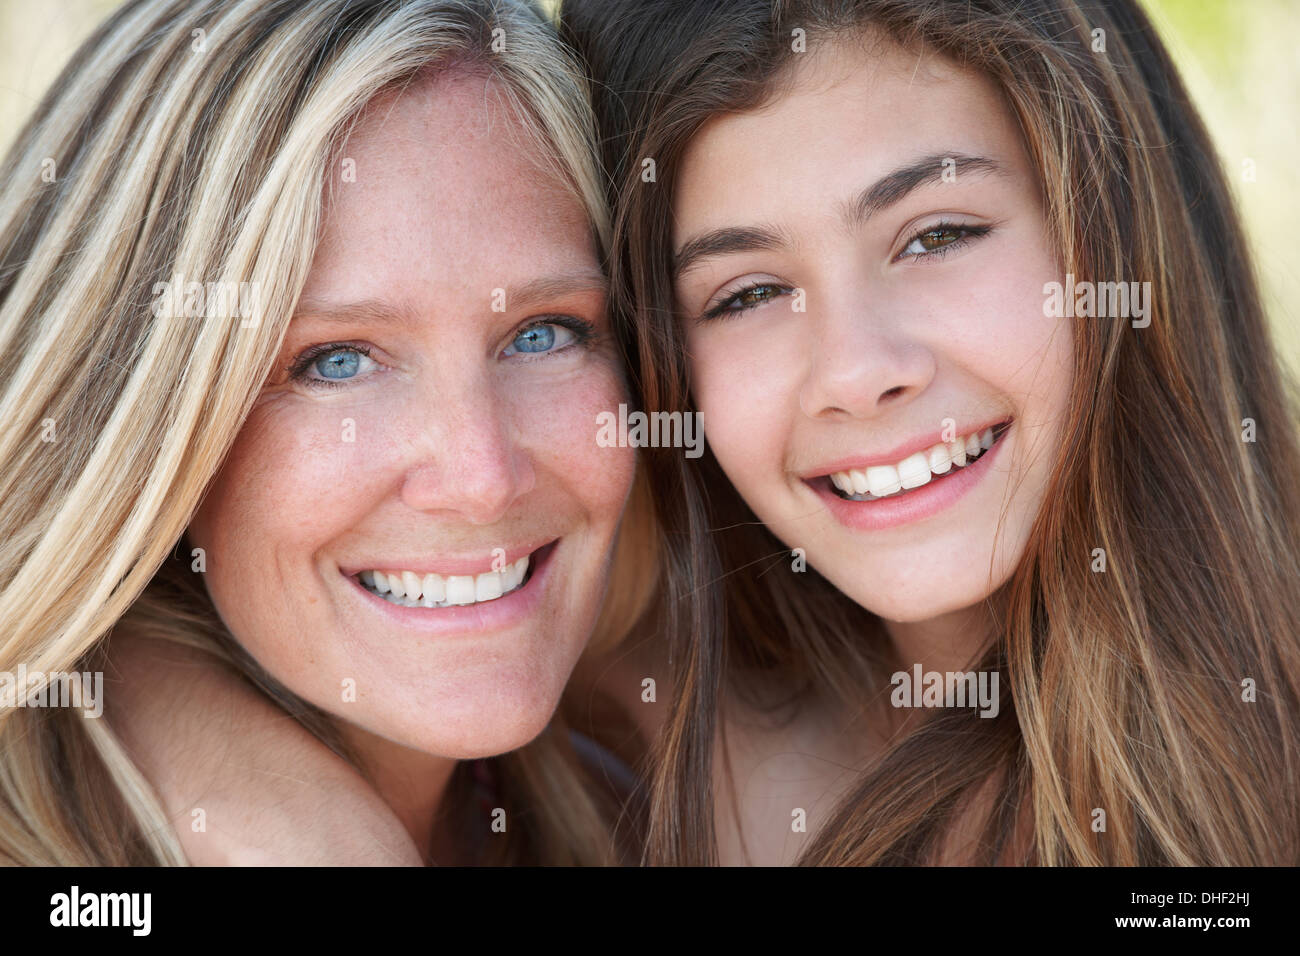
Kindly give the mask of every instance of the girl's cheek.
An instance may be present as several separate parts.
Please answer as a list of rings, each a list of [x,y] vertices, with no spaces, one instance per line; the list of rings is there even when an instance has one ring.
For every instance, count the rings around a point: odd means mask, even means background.
[[[737,325],[713,330],[700,337],[698,349],[692,349],[692,361],[701,392],[707,393],[715,417],[720,415],[738,427],[769,421],[778,413],[784,421],[784,408],[798,410],[798,394],[807,375],[810,360],[806,328],[801,316],[767,315],[747,329]],[[748,321],[742,317],[737,323]]]
[[[763,488],[781,468],[783,444],[788,436],[785,416],[780,406],[781,384],[776,380],[777,369],[769,369],[766,374],[737,360],[736,352],[727,349],[725,358],[708,354],[707,348],[700,354],[692,354],[693,365],[699,367],[702,374],[693,375],[692,385],[695,407],[701,412],[700,425],[705,442],[731,482],[744,497],[752,502],[763,498]]]
[[[1055,354],[1061,347],[1060,322],[1043,314],[1043,284],[1054,279],[1056,264],[1039,241],[1026,241],[1002,244],[997,259],[991,262],[985,257],[970,260],[968,269],[955,270],[947,263],[936,267],[951,269],[942,286],[926,299],[921,327],[929,330],[932,347],[952,364],[974,367],[986,381],[1012,388],[1020,388],[1044,358],[1057,365]]]

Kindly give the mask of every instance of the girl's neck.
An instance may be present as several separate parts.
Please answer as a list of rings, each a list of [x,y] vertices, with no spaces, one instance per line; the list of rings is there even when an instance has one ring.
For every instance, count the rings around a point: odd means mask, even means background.
[[[992,635],[992,620],[986,605],[982,603],[921,621],[913,622],[882,621],[891,640],[896,664],[907,670],[919,663],[924,671],[952,672],[965,670],[975,665]]]
[[[994,634],[994,624],[988,604],[982,603],[917,622],[898,622],[881,619],[890,640],[893,668],[911,676],[918,665],[923,673],[936,672],[942,674],[968,671],[978,666],[979,660]],[[878,741],[877,752],[905,736],[927,719],[927,713],[921,709],[901,708],[891,706],[892,694],[881,693],[872,704],[874,720],[869,722]]]

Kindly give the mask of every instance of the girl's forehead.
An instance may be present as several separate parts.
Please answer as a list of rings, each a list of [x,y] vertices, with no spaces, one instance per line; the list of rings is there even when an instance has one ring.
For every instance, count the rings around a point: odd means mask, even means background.
[[[1018,124],[995,82],[934,57],[920,69],[914,52],[895,44],[867,59],[861,44],[846,44],[816,51],[781,93],[757,109],[714,115],[687,144],[673,201],[677,218],[698,221],[746,207],[751,217],[776,207],[784,209],[835,193],[845,199],[893,171],[931,156],[953,156],[955,168],[962,166],[961,157],[983,157],[989,162],[969,164],[969,168],[999,166],[1006,172],[1033,181]]]

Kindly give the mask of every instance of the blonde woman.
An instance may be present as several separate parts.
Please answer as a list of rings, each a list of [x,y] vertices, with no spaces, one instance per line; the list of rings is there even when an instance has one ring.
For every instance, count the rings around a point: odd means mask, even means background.
[[[0,859],[17,864],[110,865],[221,859],[313,860],[238,842],[240,805],[222,802],[220,772],[171,783],[156,771],[171,764],[148,735],[167,694],[189,694],[196,660],[217,656],[246,676],[224,703],[325,743],[369,795],[314,822],[328,832],[363,805],[374,810],[372,862],[605,862],[618,858],[606,774],[580,758],[553,711],[596,622],[635,462],[633,450],[596,445],[595,415],[627,398],[599,260],[606,222],[584,85],[541,16],[523,1],[144,0],[126,4],[89,40],[32,117],[1,172],[0,349],[4,385],[0,395],[0,672],[46,675],[107,669],[105,721],[71,708],[7,707],[0,715]],[[239,728],[215,720],[199,732],[219,750]],[[24,704],[51,690],[36,676]],[[259,777],[274,808],[276,775]]]

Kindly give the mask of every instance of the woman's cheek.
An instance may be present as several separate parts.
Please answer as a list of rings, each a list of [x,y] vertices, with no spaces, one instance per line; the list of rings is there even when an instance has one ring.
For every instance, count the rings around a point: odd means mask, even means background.
[[[221,604],[223,596],[274,592],[284,584],[275,580],[275,571],[309,559],[319,549],[358,525],[392,484],[390,466],[400,438],[379,403],[317,407],[294,396],[278,396],[252,411],[189,530],[192,545],[204,548],[208,587]]]
[[[603,445],[599,439],[606,412],[620,418],[620,405],[633,412],[625,385],[612,361],[595,355],[577,368],[561,372],[522,376],[510,390],[513,406],[512,413],[519,439],[545,471],[578,489],[595,507],[621,507],[630,488],[635,466],[636,448]]]
[[[392,415],[393,404],[376,400],[312,403],[298,398],[282,407],[268,407],[252,429],[247,425],[236,453],[247,465],[238,478],[244,493],[258,497],[271,511],[266,520],[275,521],[277,512],[304,526],[310,538],[320,539],[328,524],[337,525],[340,532],[356,524],[358,518],[379,504],[380,487],[391,483],[393,470],[403,456],[402,429],[396,425],[404,417]],[[328,506],[330,518],[321,512]]]

